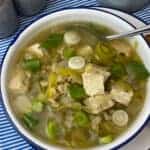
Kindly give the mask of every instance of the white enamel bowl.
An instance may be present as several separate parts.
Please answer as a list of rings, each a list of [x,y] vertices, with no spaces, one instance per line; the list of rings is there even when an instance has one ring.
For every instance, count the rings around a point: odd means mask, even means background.
[[[31,25],[26,29],[22,32],[16,40],[10,47],[7,54],[4,59],[1,72],[1,91],[3,99],[3,102],[8,113],[12,121],[19,131],[26,137],[34,143],[38,145],[43,148],[51,150],[60,150],[60,147],[55,147],[44,142],[38,139],[33,136],[26,130],[23,127],[18,121],[18,120],[14,114],[10,105],[8,97],[7,88],[6,90],[7,84],[7,80],[9,72],[9,67],[13,67],[12,65],[15,57],[18,53],[21,47],[23,47],[27,43],[40,32],[46,29],[46,28],[50,28],[51,26],[63,23],[76,22],[74,21],[81,22],[90,22],[107,26],[107,27],[112,29],[118,32],[123,32],[128,31],[134,29],[134,25],[129,24],[128,22],[124,20],[117,16],[116,16],[104,11],[100,11],[92,9],[68,9],[70,10],[65,10],[53,13],[44,17],[43,17]],[[121,136],[111,143],[107,145],[95,147],[91,150],[104,150],[115,149],[123,145],[129,141],[142,129],[149,117],[150,113],[150,91],[150,79],[147,84],[146,95],[145,103],[144,104],[143,108],[137,118],[127,131],[122,134]],[[143,61],[146,67],[149,71],[150,73],[150,49],[148,45],[142,36],[137,36],[131,39],[130,40],[131,44],[138,42],[137,52]]]

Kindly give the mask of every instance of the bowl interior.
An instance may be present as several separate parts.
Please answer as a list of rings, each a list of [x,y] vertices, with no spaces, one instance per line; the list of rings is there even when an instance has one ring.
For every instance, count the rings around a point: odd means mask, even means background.
[[[22,127],[17,120],[10,106],[6,89],[9,69],[13,64],[18,54],[20,49],[26,45],[30,41],[35,37],[42,31],[48,28],[50,28],[57,24],[73,22],[90,22],[98,24],[103,25],[117,32],[123,32],[128,31],[134,29],[134,27],[118,17],[103,11],[100,11],[88,9],[75,9],[71,10],[66,10],[59,12],[57,12],[42,18],[34,23],[23,32],[9,49],[9,50],[4,60],[2,68],[1,81],[1,89],[4,102],[6,108],[9,115],[16,126],[20,132],[32,141],[46,149],[57,149],[57,148],[49,145],[35,138]],[[148,92],[147,92],[144,106],[141,112],[135,121],[125,133],[120,136],[120,137],[110,144],[103,146],[95,148],[93,148],[94,150],[99,149],[111,149],[119,145],[124,142],[136,133],[141,127],[147,119],[150,113],[150,108],[149,110],[150,102],[150,93]],[[150,52],[149,48],[144,39],[140,36],[137,36],[133,38],[128,39],[133,46],[137,43],[137,52],[143,61],[147,69],[150,71]],[[147,91],[150,91],[150,80],[148,80],[147,87]]]

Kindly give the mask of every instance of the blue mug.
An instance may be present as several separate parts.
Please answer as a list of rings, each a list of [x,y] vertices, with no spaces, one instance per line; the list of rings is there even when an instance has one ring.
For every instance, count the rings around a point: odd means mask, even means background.
[[[14,0],[15,6],[16,4],[16,9],[18,10],[20,14],[27,16],[30,16],[36,14],[42,9],[44,8],[46,1],[47,0]]]
[[[145,6],[149,4],[150,4],[150,0],[99,0],[100,4],[102,4],[102,6],[113,8],[121,10],[128,12],[133,12],[143,8]]]
[[[14,8],[12,1],[13,0],[0,0],[0,39],[3,38],[5,38],[9,36],[16,31],[16,30],[18,26],[18,20],[17,15]]]

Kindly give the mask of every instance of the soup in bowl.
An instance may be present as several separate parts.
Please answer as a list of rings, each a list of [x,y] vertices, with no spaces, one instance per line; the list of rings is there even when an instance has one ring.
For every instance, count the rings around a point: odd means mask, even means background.
[[[10,48],[6,56],[3,64],[1,80],[2,86],[1,88],[5,106],[11,118],[19,130],[28,138],[40,146],[47,149],[73,149],[87,148],[94,149],[111,149],[121,144],[133,136],[143,125],[148,118],[150,101],[149,100],[150,96],[148,92],[149,86],[150,54],[148,45],[141,36],[129,39],[123,39],[107,41],[102,38],[105,36],[124,31],[132,30],[134,28],[126,22],[111,14],[101,11],[86,9],[76,9],[72,10],[67,10],[55,13],[45,17],[34,23],[24,31]]]

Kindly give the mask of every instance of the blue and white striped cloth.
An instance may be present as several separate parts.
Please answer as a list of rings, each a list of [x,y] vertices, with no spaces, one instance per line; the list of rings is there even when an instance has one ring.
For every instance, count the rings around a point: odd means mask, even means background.
[[[26,17],[20,17],[20,27],[18,31],[12,36],[8,38],[1,40],[0,41],[0,65],[2,62],[2,60],[10,44],[20,31],[21,31],[26,27],[31,24],[31,22],[35,21],[36,20],[41,16],[39,15],[45,15],[58,10],[65,8],[71,8],[84,6],[99,6],[100,4],[95,0],[48,0],[48,4],[46,9],[42,13],[37,15],[33,17],[29,17],[25,18]],[[0,150],[35,150],[40,149],[35,146],[36,145],[31,144],[28,140],[21,136],[21,135],[14,127],[7,115],[2,104],[1,99],[0,100]],[[138,12],[134,13],[134,15],[145,22],[145,23],[150,24],[150,4],[148,7]]]

